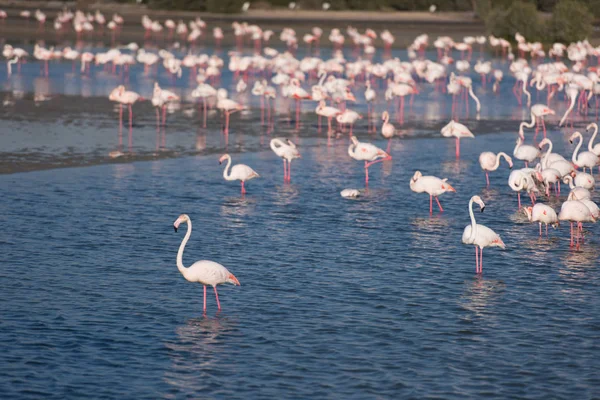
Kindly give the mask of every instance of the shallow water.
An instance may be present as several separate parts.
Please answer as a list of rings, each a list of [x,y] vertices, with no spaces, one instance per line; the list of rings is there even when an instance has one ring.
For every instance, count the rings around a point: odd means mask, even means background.
[[[476,87],[484,107],[479,120],[472,114],[465,122],[478,137],[462,141],[460,161],[454,158],[454,142],[439,136],[439,128],[450,119],[450,99],[424,85],[405,126],[405,138],[392,142],[393,161],[371,166],[369,191],[354,201],[339,196],[343,188],[365,188],[362,164],[347,157],[347,133],[328,141],[306,104],[300,131],[279,113],[273,134],[260,124],[260,112],[234,116],[227,148],[236,163],[247,163],[262,176],[247,183],[248,194],[242,198],[237,184],[224,181],[218,159],[226,146],[217,115],[210,116],[208,129],[201,129],[195,105],[186,103],[169,115],[166,129],[157,133],[149,104],[136,105],[131,150],[126,129],[119,147],[116,110],[105,97],[119,79],[95,73],[92,79],[69,78],[70,63],[51,64],[51,79],[38,78],[38,64],[30,63],[3,84],[0,186],[4,189],[1,240],[4,258],[0,282],[0,389],[6,398],[359,398],[594,398],[598,394],[599,317],[598,226],[586,225],[587,240],[580,250],[569,249],[567,225],[551,231],[549,240],[537,239],[537,228],[517,212],[516,197],[506,184],[509,172],[505,165],[490,175],[492,186],[488,190],[476,158],[482,150],[512,152],[518,122],[528,114],[512,98],[512,79],[506,76],[500,96]],[[186,228],[175,234],[171,225],[180,213],[189,214],[195,226],[183,260],[186,265],[203,258],[227,265],[243,286],[221,286],[222,311],[218,314],[212,290],[208,290],[208,315],[202,316],[202,286],[186,282],[176,268],[175,257]],[[487,209],[475,217],[501,235],[508,249],[485,249],[483,277],[474,275],[474,248],[460,244],[463,227],[469,223],[467,201],[473,194],[481,194]],[[428,216],[428,197],[411,192],[408,183],[415,169],[446,178],[458,191],[440,196],[445,213]],[[272,135],[289,137],[297,143],[303,156],[292,164],[292,184],[283,184],[281,163],[267,146]],[[558,117],[548,120],[556,150],[569,155],[568,130],[556,130]],[[148,97],[154,79],[142,79],[132,70],[131,87]],[[380,136],[367,136],[365,119],[356,130],[360,138],[386,147]],[[183,93],[190,90],[185,76],[172,87]],[[47,87],[48,101],[35,101],[39,86]],[[566,106],[555,101],[554,107],[560,115]],[[115,149],[124,153],[118,158],[108,156]],[[224,76],[224,85],[230,86],[231,76]],[[586,125],[581,116],[575,126]],[[170,78],[160,75],[166,87]]]

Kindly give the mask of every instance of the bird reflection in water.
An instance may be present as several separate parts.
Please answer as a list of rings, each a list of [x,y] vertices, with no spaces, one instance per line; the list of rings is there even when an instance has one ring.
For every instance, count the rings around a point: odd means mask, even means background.
[[[501,296],[504,291],[506,286],[504,282],[495,280],[484,279],[480,274],[469,281],[465,282],[465,291],[461,298],[461,306],[465,309],[474,313],[475,315],[481,317],[486,316],[489,317],[495,314],[489,313],[485,313],[485,309],[490,306],[499,301]]]
[[[207,140],[206,142],[207,134],[206,129],[202,128],[199,128],[196,135],[195,149],[198,151],[202,151],[206,149],[207,145]]]
[[[256,200],[252,197],[241,196],[243,197],[229,197],[225,199],[221,208],[221,215],[226,218],[229,222],[233,223],[246,225],[248,221],[246,219],[249,215],[253,214],[256,209]]]
[[[578,251],[576,248],[571,248],[570,251],[563,252],[563,260],[562,265],[565,267],[558,271],[562,277],[568,277],[568,279],[579,278],[585,277],[588,269],[595,268],[598,264],[598,253],[595,246],[581,246]]]
[[[176,340],[164,342],[173,365],[165,371],[164,380],[174,389],[186,393],[198,393],[205,389],[206,381],[200,378],[210,373],[212,369],[216,367],[216,362],[219,358],[220,353],[227,349],[223,344],[227,333],[235,328],[236,323],[229,319],[216,317],[212,318],[204,317],[190,319],[180,326],[176,328],[175,332],[177,336]]]
[[[444,162],[442,164],[442,171],[447,174],[454,174],[458,175],[464,173],[468,170],[470,163],[461,159],[456,159],[456,160]]]

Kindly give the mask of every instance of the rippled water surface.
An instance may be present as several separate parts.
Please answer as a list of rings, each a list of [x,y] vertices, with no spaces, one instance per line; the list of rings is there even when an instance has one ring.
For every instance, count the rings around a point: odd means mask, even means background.
[[[116,109],[105,96],[121,79],[95,68],[91,78],[83,78],[66,63],[50,64],[50,78],[39,78],[39,65],[33,61],[8,80],[4,64],[0,69],[3,101],[0,146],[2,202],[0,241],[3,255],[0,273],[0,391],[5,398],[207,398],[230,399],[271,398],[540,398],[597,398],[600,389],[598,226],[586,225],[586,243],[578,250],[568,248],[568,225],[551,231],[549,240],[538,239],[536,230],[517,209],[516,195],[505,185],[509,172],[505,165],[492,174],[489,190],[476,158],[483,150],[512,152],[519,120],[528,116],[512,97],[513,80],[507,75],[497,96],[474,79],[483,104],[481,116],[460,119],[475,132],[476,138],[462,142],[460,161],[455,160],[453,140],[441,138],[438,129],[450,119],[450,98],[424,84],[399,138],[392,143],[393,160],[371,167],[369,191],[354,201],[339,197],[343,188],[365,188],[362,164],[347,157],[347,133],[329,139],[318,132],[312,104],[305,103],[301,129],[297,130],[280,103],[273,133],[261,125],[255,99],[251,99],[252,112],[234,116],[228,143],[220,132],[219,116],[211,113],[207,130],[188,96],[193,86],[187,74],[174,84],[161,72],[160,83],[180,92],[186,99],[180,108],[171,111],[166,129],[155,131],[153,108],[147,103],[135,105],[131,147],[126,129],[119,144]],[[204,258],[226,265],[241,282],[241,287],[220,286],[221,313],[217,313],[213,292],[209,290],[207,316],[202,315],[202,286],[185,281],[175,266],[176,252],[186,228],[174,234],[172,223],[182,213],[189,214],[195,226],[183,259],[186,266]],[[473,194],[481,194],[487,209],[476,218],[500,234],[508,249],[485,249],[483,276],[475,276],[473,247],[461,245],[462,230],[469,222],[467,203]],[[427,195],[410,192],[409,180],[415,170],[449,179],[458,192],[439,197],[446,212],[429,216]],[[226,151],[262,175],[247,184],[248,194],[241,198],[237,183],[224,181],[218,159]],[[292,164],[292,184],[283,184],[281,162],[267,146],[272,136],[292,137],[303,156]],[[560,115],[547,120],[556,149],[566,155],[573,150],[567,139],[572,130],[555,128]],[[133,68],[129,86],[150,98],[154,79]],[[355,129],[360,139],[386,147],[380,135],[368,135],[366,118]],[[559,115],[567,107],[560,99],[553,105]],[[576,126],[583,128],[588,120],[577,116]],[[223,85],[231,87],[232,77],[226,73]],[[363,87],[354,90],[362,99]]]

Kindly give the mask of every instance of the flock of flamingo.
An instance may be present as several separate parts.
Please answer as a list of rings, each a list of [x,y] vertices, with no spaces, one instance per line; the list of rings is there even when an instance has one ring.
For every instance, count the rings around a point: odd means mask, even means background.
[[[298,40],[293,29],[284,27],[279,36],[282,46],[267,47],[275,32],[254,25],[234,22],[232,28],[236,44],[225,60],[217,54],[187,52],[180,60],[174,52],[165,49],[155,52],[141,48],[135,43],[95,53],[68,48],[58,49],[35,46],[33,56],[42,63],[41,74],[48,75],[48,61],[62,58],[81,63],[80,73],[88,75],[93,64],[121,73],[125,82],[131,66],[142,63],[145,75],[155,73],[161,63],[173,80],[180,79],[184,68],[198,85],[190,94],[198,101],[202,125],[206,128],[208,107],[218,109],[224,119],[222,133],[226,138],[230,133],[230,119],[233,113],[249,110],[249,106],[230,97],[227,89],[220,86],[222,71],[226,66],[233,75],[237,94],[248,91],[261,100],[261,123],[273,129],[274,113],[272,103],[282,100],[287,106],[290,121],[294,120],[291,108],[295,106],[295,125],[299,129],[304,104],[312,102],[321,133],[321,118],[327,118],[327,138],[339,136],[348,130],[348,156],[364,164],[365,184],[368,189],[370,166],[392,159],[391,140],[402,135],[400,127],[404,124],[405,100],[412,107],[413,99],[427,88],[452,97],[452,119],[440,130],[441,136],[455,140],[456,158],[460,158],[460,140],[476,137],[459,119],[468,116],[471,101],[478,118],[482,105],[473,89],[476,81],[472,76],[480,76],[482,86],[492,82],[493,93],[499,91],[505,72],[482,58],[486,45],[507,63],[515,82],[512,91],[518,103],[530,110],[531,120],[519,123],[513,153],[485,151],[479,155],[479,162],[489,187],[489,173],[498,170],[503,159],[512,170],[514,159],[524,163],[524,168],[513,169],[508,178],[508,186],[517,193],[518,206],[531,222],[538,223],[541,237],[543,224],[548,237],[548,225],[556,227],[562,221],[570,223],[570,246],[578,248],[585,242],[583,224],[600,218],[600,209],[591,199],[595,181],[592,169],[600,164],[600,143],[594,143],[598,130],[596,122],[586,124],[586,131],[592,131],[586,150],[580,151],[584,141],[583,133],[574,130],[569,139],[575,145],[570,159],[555,153],[545,119],[556,115],[552,108],[561,93],[569,105],[557,125],[573,125],[575,112],[586,117],[594,106],[590,103],[594,96],[597,117],[600,91],[600,72],[590,62],[595,58],[600,59],[600,50],[583,41],[566,45],[556,42],[546,54],[541,44],[528,42],[520,33],[515,36],[517,55],[509,41],[491,36],[465,37],[458,42],[449,37],[439,37],[432,41],[427,35],[419,35],[407,49],[408,60],[402,61],[390,54],[395,38],[388,30],[378,33],[370,28],[363,32],[350,26],[344,34],[340,29],[332,29],[328,38],[334,48],[329,59],[318,57],[323,30],[317,26],[301,38],[307,48],[304,58],[296,58]],[[175,231],[184,222],[189,226],[177,256],[177,265],[186,280],[204,285],[204,308],[206,312],[206,286],[212,286],[220,310],[216,285],[226,283],[240,284],[237,278],[222,265],[209,261],[200,261],[187,268],[182,263],[183,250],[191,234],[191,220],[185,213],[174,222]],[[476,247],[476,273],[482,273],[484,247],[506,247],[500,236],[491,229],[477,222],[473,210],[474,202],[483,211],[486,204],[475,194],[468,202],[470,222],[464,229],[462,243]],[[144,15],[141,22],[149,39],[167,29],[169,38],[194,43],[206,35],[206,23],[199,18],[189,22],[166,20],[163,24]],[[408,183],[412,192],[429,194],[429,214],[433,213],[434,198],[440,212],[444,211],[438,197],[456,189],[446,180],[416,171]],[[291,139],[273,137],[269,146],[283,162],[284,183],[291,182],[291,162],[302,157]],[[119,131],[123,124],[123,107],[129,111],[130,148],[134,104],[146,98],[120,85],[109,94],[109,99],[119,104]],[[179,95],[155,84],[150,102],[156,108],[156,126],[165,125],[169,106],[182,101]],[[104,25],[104,15],[64,12],[59,14],[60,30],[71,23],[77,33]],[[249,166],[241,164],[232,165],[231,155],[225,154],[218,161],[227,163],[223,173],[224,180],[241,182],[241,194],[246,195],[245,182],[261,176]],[[386,150],[357,138],[354,126],[363,117],[370,135],[378,129],[388,143]],[[5,44],[3,54],[8,61],[9,76],[14,63],[20,64],[30,56],[25,50]],[[567,184],[570,190],[558,213],[549,205],[537,201],[538,196],[560,196],[561,184]],[[347,61],[342,50],[347,39],[352,43],[355,59]],[[545,93],[546,104],[531,104],[533,89]],[[358,97],[366,102],[367,115],[351,109]],[[212,31],[216,47],[220,46],[225,32],[216,26]],[[377,39],[383,43],[383,62],[374,61]],[[363,195],[365,190],[345,189],[340,195],[350,198]],[[112,30],[124,21],[115,14],[108,27]],[[531,206],[522,206],[521,191],[529,195]],[[426,51],[432,44],[438,56],[428,60]],[[526,143],[525,128],[534,130],[530,144]],[[385,102],[388,108],[377,116],[376,105]],[[480,56],[472,67],[472,59],[477,51]],[[249,45],[253,54],[245,52]]]

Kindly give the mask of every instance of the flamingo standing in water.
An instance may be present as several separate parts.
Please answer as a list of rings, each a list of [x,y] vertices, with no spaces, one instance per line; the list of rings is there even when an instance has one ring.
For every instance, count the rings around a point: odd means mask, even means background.
[[[179,248],[177,256],[177,268],[187,281],[192,282],[197,282],[203,285],[204,289],[204,299],[203,312],[206,313],[206,287],[209,285],[213,287],[218,307],[221,310],[218,294],[216,286],[220,284],[230,283],[234,285],[241,286],[237,278],[222,265],[212,261],[204,260],[198,261],[189,267],[185,267],[182,260],[184,249],[191,235],[192,229],[192,225],[191,220],[187,214],[181,214],[174,223],[174,229],[176,233],[181,223],[188,223],[188,228],[186,234]]]
[[[326,117],[328,120],[328,132],[332,132],[331,120],[335,117],[342,113],[341,112],[338,108],[327,106],[325,100],[321,100],[317,108],[316,109],[316,113],[320,116]]]
[[[469,211],[471,222],[471,224],[466,226],[463,232],[462,239],[462,243],[475,245],[476,253],[476,273],[482,274],[483,258],[483,247],[498,247],[505,249],[505,245],[499,235],[489,228],[481,224],[477,224],[473,212],[473,202],[479,204],[482,213],[486,206],[479,196],[472,196],[469,202]]]
[[[464,125],[458,122],[452,120],[440,130],[443,137],[456,137],[456,158],[460,158],[460,138],[475,138],[474,134]]]
[[[548,115],[555,115],[555,111],[551,109],[547,106],[543,104],[536,104],[531,107],[530,113],[531,117],[531,121],[528,123],[523,123],[523,126],[530,128],[532,128],[535,124],[536,130],[535,129],[534,141],[537,136],[539,131],[540,121],[543,128],[544,138],[546,138],[546,130],[544,117]]]
[[[217,95],[217,90],[210,85],[205,83],[200,83],[197,88],[192,91],[191,96],[195,98],[202,97],[203,109],[203,127],[206,128],[207,101],[207,98],[212,97]]]
[[[291,140],[287,139],[286,142],[278,138],[275,138],[270,141],[270,145],[271,149],[275,152],[275,154],[283,159],[284,177],[284,182],[291,182],[291,164],[292,160],[297,158],[301,158],[301,156],[295,145]],[[286,166],[286,160],[287,162],[287,169]]]
[[[244,106],[233,100],[227,98],[227,91],[221,88],[217,92],[217,108],[223,112],[224,112],[226,117],[224,133],[227,134],[229,133],[229,124],[230,116],[233,112],[244,110],[245,108]]]
[[[592,214],[591,210],[582,201],[576,200],[567,200],[562,205],[558,218],[561,221],[570,221],[570,247],[574,246],[574,242],[573,240],[574,234],[573,223],[577,223],[576,232],[576,244],[579,248],[579,243],[580,231],[582,231],[582,222],[596,222],[596,218]]]
[[[381,133],[384,138],[388,139],[388,145],[386,151],[386,152],[390,153],[391,144],[391,140],[394,136],[396,134],[396,130],[394,126],[394,125],[389,122],[390,118],[389,112],[385,111],[382,114],[382,118],[383,122],[381,130]]]
[[[492,152],[482,152],[479,157],[479,161],[481,168],[485,171],[486,177],[487,186],[490,187],[489,176],[489,172],[497,170],[499,166],[500,162],[500,158],[503,157],[509,165],[509,168],[512,169],[513,165],[512,158],[503,152],[496,154]]]
[[[541,203],[537,203],[532,207],[525,207],[524,210],[530,222],[539,222],[539,236],[542,237],[542,223],[544,223],[546,228],[546,236],[548,236],[548,226],[550,223],[554,227],[558,226],[559,224],[558,216],[553,208],[547,205]]]
[[[447,183],[447,178],[441,179],[434,176],[423,176],[420,171],[416,171],[410,182],[410,189],[417,193],[427,192],[430,196],[430,214],[432,214],[432,201],[434,196],[438,205],[440,212],[444,211],[439,201],[438,196],[446,192],[457,192],[451,185]]]
[[[109,95],[109,100],[118,102],[120,107],[119,112],[119,134],[121,134],[123,124],[122,119],[123,109],[123,105],[127,105],[129,110],[129,147],[131,150],[132,144],[132,105],[138,101],[143,99],[140,95],[135,92],[131,91],[126,91],[124,86],[121,85],[111,91]]]
[[[569,139],[571,144],[577,138],[579,138],[579,142],[576,147],[574,151],[572,157],[572,163],[578,167],[583,168],[584,173],[587,166],[592,172],[593,167],[598,164],[599,158],[596,154],[591,151],[585,151],[578,154],[578,152],[581,147],[583,142],[583,138],[580,132],[576,131],[571,135]]]
[[[360,161],[365,161],[365,182],[368,187],[369,178],[368,169],[372,164],[388,160],[391,160],[391,156],[386,152],[379,148],[369,143],[359,142],[355,136],[351,136],[351,143],[348,148],[348,154],[354,159]]]
[[[160,125],[159,108],[162,108],[162,125],[164,126],[166,123],[166,109],[168,104],[179,101],[180,97],[171,91],[162,89],[156,81],[155,83],[153,92],[152,103],[155,108],[156,106],[157,127]]]
[[[224,154],[219,160],[219,164],[222,164],[223,160],[227,160],[227,164],[223,172],[224,179],[229,181],[236,180],[241,180],[241,193],[242,195],[246,194],[245,186],[244,182],[261,176],[247,165],[243,164],[237,164],[230,168],[231,164],[231,156],[228,154]]]

